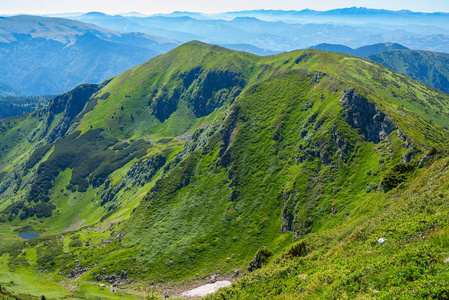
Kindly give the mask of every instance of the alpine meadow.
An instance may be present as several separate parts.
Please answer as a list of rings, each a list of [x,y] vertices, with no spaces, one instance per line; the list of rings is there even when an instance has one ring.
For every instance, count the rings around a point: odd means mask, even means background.
[[[262,56],[193,40],[182,44],[172,38],[120,33],[91,25],[84,27],[105,34],[91,39],[108,39],[106,51],[125,57],[132,42],[136,62],[150,49],[148,45],[139,46],[139,41],[151,42],[151,59],[103,82],[86,82],[58,96],[39,95],[12,97],[20,94],[20,83],[1,100],[0,141],[0,299],[160,299],[164,298],[243,299],[449,299],[449,135],[448,54],[410,49],[393,42],[355,49],[345,45],[322,44],[307,49]],[[115,71],[130,63],[106,58],[110,54],[94,58],[101,61],[101,81],[109,64]],[[56,90],[75,81],[43,84],[33,75],[32,88]],[[44,51],[51,39],[26,35]],[[140,21],[156,22],[153,16]],[[206,293],[198,293],[201,288],[212,289]],[[82,24],[71,20],[63,24]]]

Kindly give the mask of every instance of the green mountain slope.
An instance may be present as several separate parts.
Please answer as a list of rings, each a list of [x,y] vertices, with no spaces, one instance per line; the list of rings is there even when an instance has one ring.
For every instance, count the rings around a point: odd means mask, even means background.
[[[85,295],[92,295],[92,283],[110,285],[119,292],[145,290],[150,282],[161,284],[173,281],[201,279],[220,270],[220,274],[232,274],[237,268],[243,274],[257,250],[266,245],[277,256],[298,239],[330,234],[350,221],[354,222],[377,217],[382,210],[377,198],[388,199],[396,187],[418,173],[415,163],[434,147],[439,148],[447,141],[449,96],[372,62],[360,58],[314,50],[295,51],[274,56],[262,57],[192,41],[136,67],[100,85],[83,85],[54,99],[47,108],[27,115],[2,121],[1,150],[2,168],[0,190],[0,234],[2,238],[0,284],[13,277],[17,283],[8,285],[9,291],[37,294],[36,290],[54,293],[54,297],[61,297],[67,287]],[[26,243],[15,235],[30,231],[43,235]],[[35,277],[42,278],[46,284],[41,290]]]
[[[395,50],[378,53],[368,56],[367,58],[390,68],[400,73],[411,77],[417,80],[440,90],[446,93],[449,93],[449,69],[448,65],[449,61],[449,55],[444,53],[431,52],[427,51],[405,50]]]
[[[448,156],[446,152],[435,155],[434,160],[424,169],[415,169],[414,179],[386,194],[376,193],[369,196],[350,212],[341,225],[330,230],[308,235],[278,256],[271,259],[267,266],[243,278],[231,287],[205,299],[340,299],[344,298],[383,299],[445,299],[449,296],[447,264],[448,258],[449,234],[448,230],[447,177]]]

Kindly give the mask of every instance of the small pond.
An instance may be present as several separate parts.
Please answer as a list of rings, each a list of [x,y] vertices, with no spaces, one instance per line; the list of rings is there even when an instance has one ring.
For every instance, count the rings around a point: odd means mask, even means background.
[[[23,233],[19,234],[19,237],[26,239],[31,239],[39,237],[39,234],[33,233]]]

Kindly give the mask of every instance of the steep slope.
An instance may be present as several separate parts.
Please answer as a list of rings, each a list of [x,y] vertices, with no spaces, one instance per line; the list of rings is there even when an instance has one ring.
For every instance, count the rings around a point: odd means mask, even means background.
[[[79,292],[87,282],[114,285],[113,289],[136,289],[151,282],[158,283],[206,277],[220,270],[221,274],[232,274],[236,268],[244,273],[257,250],[264,245],[277,255],[298,239],[314,234],[323,234],[344,224],[350,215],[354,220],[378,213],[377,206],[363,205],[407,180],[416,168],[413,159],[420,159],[433,147],[440,148],[448,139],[449,96],[367,60],[355,57],[315,50],[307,50],[262,57],[192,41],[136,67],[100,85],[84,85],[54,99],[47,108],[28,115],[3,121],[3,132],[1,141],[3,169],[0,190],[0,234],[5,243],[1,249],[2,279],[16,276],[22,280],[7,286],[10,291],[23,291],[39,285],[33,277],[40,270],[45,270],[45,281],[58,282]],[[25,244],[15,234],[30,231],[44,235]],[[65,292],[63,287],[47,288],[58,296]],[[16,137],[17,132],[28,139]]]
[[[368,56],[367,58],[392,69],[400,73],[411,77],[417,80],[440,90],[446,93],[449,93],[449,55],[444,53],[431,52],[427,51],[408,50],[396,50],[394,51],[388,51],[375,54]]]
[[[17,16],[0,19],[0,81],[11,86],[23,94],[40,95],[52,95],[64,92],[82,83],[97,83],[124,71],[157,55],[165,52],[175,47],[178,43],[169,39],[137,33],[119,33],[92,25],[66,19],[29,16]]]
[[[423,168],[413,169],[412,178],[389,193],[373,193],[349,213],[341,225],[323,232],[311,234],[292,245],[276,258],[272,258],[268,265],[235,283],[231,288],[222,290],[206,299],[327,299],[357,298],[370,299],[445,299],[449,296],[447,266],[448,256],[447,249],[449,244],[447,188],[449,161],[447,151],[439,152],[434,151],[431,159]]]

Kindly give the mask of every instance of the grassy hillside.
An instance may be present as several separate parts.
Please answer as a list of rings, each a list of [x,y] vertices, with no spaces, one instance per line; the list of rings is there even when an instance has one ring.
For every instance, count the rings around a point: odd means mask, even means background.
[[[323,232],[310,234],[271,260],[264,268],[253,273],[207,299],[341,299],[345,298],[382,299],[445,299],[449,296],[448,283],[448,248],[449,244],[447,190],[447,169],[449,160],[446,152],[438,158],[430,162],[425,168],[416,170],[412,180],[402,184],[394,190],[386,194],[378,192],[367,197],[348,213],[341,225]]]
[[[448,65],[449,59],[449,55],[444,53],[431,52],[427,51],[405,50],[395,50],[378,53],[368,56],[367,58],[390,68],[402,74],[406,75],[449,94],[449,69]]]
[[[17,292],[26,290],[38,297],[42,290],[56,298],[66,293],[75,298],[76,293],[95,294],[99,285],[138,296],[153,288],[170,288],[170,284],[206,278],[219,270],[220,276],[233,274],[237,268],[243,275],[257,250],[266,246],[259,256],[264,257],[271,253],[279,257],[298,240],[306,243],[329,236],[336,241],[347,236],[334,233],[341,227],[350,234],[355,227],[374,222],[385,213],[383,203],[388,203],[397,190],[424,172],[417,164],[427,153],[434,159],[438,150],[447,142],[449,96],[372,62],[360,58],[315,50],[295,51],[274,56],[262,57],[192,41],[99,85],[84,85],[56,98],[44,110],[5,121],[1,140],[3,166],[0,196],[1,275],[0,284],[8,283],[8,291]],[[325,259],[318,254],[335,245],[331,241],[316,242],[314,249],[330,244],[318,252],[293,251],[295,255]],[[16,236],[23,232],[40,233],[41,237],[25,242]],[[271,297],[262,287],[265,274],[254,283],[262,296]],[[232,288],[226,292],[239,297],[250,290]],[[13,138],[18,131],[29,139]],[[269,272],[278,273],[278,265],[273,265]],[[385,226],[396,225],[385,219]],[[319,290],[317,295],[325,295],[326,290]],[[97,292],[106,296],[107,289]],[[286,285],[295,285],[286,278]]]

